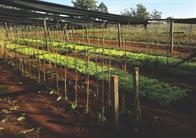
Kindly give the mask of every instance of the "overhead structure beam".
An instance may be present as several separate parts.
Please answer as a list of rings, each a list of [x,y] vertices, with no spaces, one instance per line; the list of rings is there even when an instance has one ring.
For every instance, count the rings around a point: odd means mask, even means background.
[[[41,1],[37,0],[31,1],[33,0],[1,0],[0,3],[6,5],[28,10],[32,10],[37,11],[49,13],[66,15],[75,16],[81,16],[89,18],[92,17],[97,19],[95,20],[106,20],[109,22],[119,23],[124,24],[143,24],[144,22],[144,20],[139,18],[135,18],[124,16],[114,14],[102,13],[100,12],[87,10],[75,8],[73,7],[62,5],[46,2]]]
[[[175,19],[149,19],[148,22],[153,21],[162,21],[171,22],[185,24],[196,24],[196,18],[181,18],[177,19],[173,18]]]
[[[85,23],[85,24],[90,23],[100,23],[105,22],[124,25],[125,24],[141,24],[145,25],[151,21],[164,21],[169,22],[173,21],[174,23],[195,24],[196,24],[196,18],[178,19],[156,19],[144,20],[140,18],[129,17],[115,14],[111,14],[94,11],[86,10],[68,6],[46,2],[38,0],[0,0],[0,14],[1,16],[5,16],[5,18],[10,17],[20,18],[24,18],[24,20],[34,19],[35,20],[37,19],[39,23],[39,18],[46,18],[53,21],[60,22],[65,22],[79,25]]]

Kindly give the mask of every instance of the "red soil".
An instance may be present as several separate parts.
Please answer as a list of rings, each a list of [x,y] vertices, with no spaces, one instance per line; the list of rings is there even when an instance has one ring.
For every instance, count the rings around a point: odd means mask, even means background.
[[[92,119],[90,115],[86,115],[78,111],[72,111],[68,110],[63,106],[59,106],[52,98],[45,94],[39,92],[42,88],[34,81],[21,77],[20,73],[7,64],[1,60],[0,63],[0,85],[3,85],[6,89],[6,94],[2,97],[0,99],[2,99],[6,97],[10,97],[11,101],[16,101],[15,105],[19,106],[17,110],[12,112],[11,115],[13,119],[5,123],[0,122],[0,128],[4,128],[5,133],[4,137],[8,137],[12,132],[15,137],[18,132],[24,129],[36,128],[42,128],[40,132],[34,131],[27,133],[27,137],[42,137],[51,138],[62,137],[73,138],[77,137],[82,138],[112,138],[129,137],[142,138],[146,137],[153,138],[175,138],[173,137],[182,138],[194,138],[196,135],[196,118],[188,114],[183,114],[175,111],[176,109],[162,107],[148,103],[142,104],[142,124],[138,131],[125,126],[130,124],[128,120],[123,121],[122,117],[123,127],[119,131],[115,131],[111,128],[106,125],[101,125],[97,124],[95,120]],[[17,117],[23,113],[25,113],[26,118],[23,124],[17,121]],[[4,102],[0,101],[1,103],[1,111],[5,109],[9,110],[10,106],[5,100]],[[158,118],[154,124],[153,122],[156,115]],[[4,117],[0,113],[0,118]],[[0,129],[0,134],[2,132]]]

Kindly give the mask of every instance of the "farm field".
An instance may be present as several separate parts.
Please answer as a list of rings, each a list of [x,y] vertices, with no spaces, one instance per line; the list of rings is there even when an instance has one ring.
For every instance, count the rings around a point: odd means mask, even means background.
[[[58,104],[68,100],[72,110],[82,109],[86,111],[90,110],[93,114],[99,111],[98,116],[101,120],[107,119],[111,102],[111,93],[112,91],[111,78],[114,74],[119,77],[119,89],[124,91],[121,98],[122,102],[122,110],[130,110],[132,109],[126,106],[130,104],[127,99],[131,99],[131,96],[129,92],[132,88],[133,84],[132,68],[136,66],[142,68],[140,78],[140,97],[143,104],[151,106],[154,104],[158,104],[157,106],[162,108],[169,107],[173,107],[177,108],[179,102],[184,102],[191,105],[193,102],[190,98],[195,89],[194,83],[196,74],[195,71],[196,66],[194,58],[184,62],[184,58],[173,57],[169,57],[162,55],[158,55],[143,53],[135,53],[126,50],[116,49],[100,46],[96,46],[74,43],[59,42],[55,39],[54,41],[48,41],[43,39],[21,38],[20,37],[16,39],[11,39],[6,45],[6,50],[4,46],[4,42],[2,42],[2,56],[4,52],[10,58],[16,60],[11,60],[9,64],[18,68],[22,73],[25,76],[43,83],[47,82],[49,86],[45,86],[49,95],[54,95]],[[104,105],[101,101],[102,107],[94,107],[99,100],[104,101]],[[183,76],[183,80],[179,80],[178,75]],[[187,114],[186,111],[182,111],[178,109],[180,113]],[[196,114],[189,109],[188,113]],[[152,69],[156,69],[158,71],[151,72]],[[172,76],[164,75],[168,73],[173,75]],[[103,93],[100,93],[100,89],[104,94],[104,100],[103,97]],[[74,86],[70,89],[70,84]],[[69,91],[73,91],[75,93],[69,93]],[[84,99],[88,98],[88,102]]]
[[[19,1],[0,2],[0,12],[6,10],[6,12],[0,13],[0,137],[17,137],[32,138],[36,137],[57,138],[65,137],[72,138],[126,138],[130,137],[139,138],[149,137],[150,138],[194,138],[196,135],[196,109],[196,27],[195,18],[183,19],[140,20],[129,17],[79,9],[71,7],[39,1],[29,1],[17,0]],[[20,16],[27,20],[21,20]]]

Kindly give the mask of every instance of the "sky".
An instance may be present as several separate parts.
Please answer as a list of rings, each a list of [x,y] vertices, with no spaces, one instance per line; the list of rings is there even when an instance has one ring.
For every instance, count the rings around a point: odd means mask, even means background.
[[[124,9],[126,9],[135,8],[137,4],[141,3],[147,8],[149,12],[153,11],[155,9],[161,12],[162,12],[162,18],[166,18],[170,16],[176,18],[191,18],[196,17],[196,0],[97,0],[97,3],[104,2],[107,6],[110,13],[120,14]],[[73,6],[71,2],[71,0],[43,0],[46,1],[61,4],[71,6]]]

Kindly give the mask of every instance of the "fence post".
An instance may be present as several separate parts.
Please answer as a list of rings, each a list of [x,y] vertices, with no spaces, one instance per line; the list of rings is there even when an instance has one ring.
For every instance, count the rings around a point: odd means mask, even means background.
[[[117,26],[118,30],[118,46],[121,47],[121,27],[119,22]]]
[[[112,112],[113,110],[113,116],[115,127],[117,130],[119,127],[119,97],[118,82],[118,75],[117,77],[116,75],[112,77],[113,92],[113,99],[112,97],[113,101],[113,107]]]
[[[174,21],[171,21],[170,24],[170,32],[169,30],[170,36],[170,54],[174,53],[173,52],[173,42],[174,44],[173,35],[173,31],[174,25]]]
[[[135,67],[133,71],[133,120],[135,124],[136,125],[137,125],[139,120],[140,120],[141,115],[141,111],[139,103],[139,67]]]

